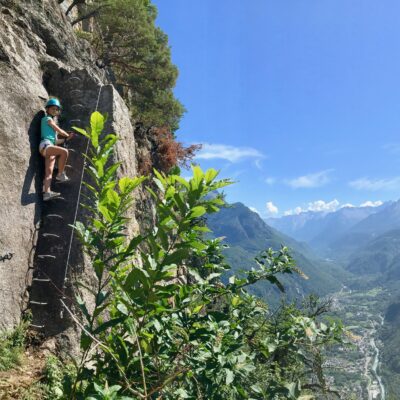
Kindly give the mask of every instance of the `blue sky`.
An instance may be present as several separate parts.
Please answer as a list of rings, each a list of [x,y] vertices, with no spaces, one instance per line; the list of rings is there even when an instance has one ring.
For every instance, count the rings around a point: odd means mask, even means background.
[[[221,176],[233,178],[237,183],[226,190],[229,202],[240,201],[258,210],[262,216],[281,215],[289,210],[333,209],[347,203],[358,205],[363,203],[398,199],[400,188],[400,27],[400,1],[345,0],[306,1],[232,0],[154,0],[159,12],[157,24],[168,34],[174,63],[178,66],[180,73],[175,93],[188,110],[182,121],[177,137],[184,143],[204,143],[203,149],[196,160],[203,168],[213,167],[221,170]]]

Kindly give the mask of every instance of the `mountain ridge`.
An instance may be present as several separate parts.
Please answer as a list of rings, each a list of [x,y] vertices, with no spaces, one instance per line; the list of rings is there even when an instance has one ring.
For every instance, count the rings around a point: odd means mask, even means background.
[[[251,261],[260,252],[270,247],[277,250],[283,245],[289,247],[298,267],[309,277],[308,281],[296,275],[280,277],[287,290],[287,296],[293,298],[299,295],[305,295],[313,292],[321,295],[325,295],[340,288],[343,280],[347,277],[346,273],[339,267],[318,258],[305,243],[300,243],[266,224],[258,214],[252,211],[242,203],[234,203],[223,209],[219,213],[207,216],[207,223],[215,236],[224,237],[226,242],[230,247],[226,252],[227,259],[233,268],[232,272],[237,273],[242,265],[251,266]],[[264,297],[271,295],[271,289],[257,285],[256,293]]]

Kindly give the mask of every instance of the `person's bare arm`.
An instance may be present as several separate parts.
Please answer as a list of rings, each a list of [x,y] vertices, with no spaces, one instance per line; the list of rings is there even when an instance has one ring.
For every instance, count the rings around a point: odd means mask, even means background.
[[[55,120],[49,119],[48,121],[48,125],[57,133],[66,138],[68,138],[70,135],[65,131],[58,126],[54,121]]]

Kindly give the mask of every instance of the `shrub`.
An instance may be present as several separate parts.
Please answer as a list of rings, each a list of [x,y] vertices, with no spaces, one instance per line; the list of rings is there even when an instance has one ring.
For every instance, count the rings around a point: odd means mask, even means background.
[[[320,383],[312,385],[326,391],[321,368],[320,347],[340,340],[341,326],[333,322],[320,322],[292,305],[283,308],[278,319],[270,316],[266,304],[247,293],[246,287],[258,281],[264,281],[282,287],[277,277],[278,273],[294,273],[294,263],[287,249],[265,251],[256,259],[257,268],[243,273],[243,277],[232,276],[227,284],[222,283],[221,276],[228,268],[221,254],[222,241],[203,237],[208,228],[204,224],[204,216],[218,211],[224,204],[222,196],[209,196],[228,184],[230,180],[216,180],[218,172],[212,169],[204,172],[197,166],[192,166],[193,176],[188,182],[177,174],[167,175],[154,170],[153,185],[145,186],[153,198],[157,213],[157,223],[147,233],[131,238],[126,238],[126,227],[135,189],[147,180],[143,177],[116,179],[118,164],[108,165],[117,136],[102,134],[105,119],[97,112],[91,115],[91,132],[77,129],[91,140],[92,147],[88,158],[91,183],[85,183],[92,197],[86,207],[91,215],[86,224],[77,222],[75,227],[86,253],[90,258],[97,281],[95,288],[81,286],[93,299],[94,307],[90,308],[79,295],[77,301],[81,314],[81,357],[74,382],[69,389],[69,398],[112,399],[205,399],[210,400],[258,398],[271,399],[297,399],[309,375],[309,366],[318,366],[314,372]],[[157,193],[151,188],[155,185],[158,189]]]
[[[164,127],[165,128],[155,128],[152,130],[154,142],[155,141],[157,160],[155,167],[165,172],[169,172],[174,166],[181,166],[188,168],[197,151],[201,149],[201,144],[194,144],[187,147],[177,140],[168,128]]]
[[[11,331],[9,332],[4,332],[0,334],[0,371],[4,371],[19,365],[21,361],[21,357],[25,347],[25,342],[27,331],[29,324],[29,320],[24,320]]]

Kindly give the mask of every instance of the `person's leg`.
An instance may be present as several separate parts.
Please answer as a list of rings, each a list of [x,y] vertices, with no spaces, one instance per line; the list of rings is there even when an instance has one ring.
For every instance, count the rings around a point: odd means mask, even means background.
[[[58,172],[57,176],[60,176],[64,171],[66,163],[68,156],[68,150],[64,148],[56,146],[50,146],[46,148],[46,159],[48,155],[49,156],[55,156],[59,157],[58,164]],[[53,167],[54,169],[54,164]]]
[[[50,192],[50,188],[55,161],[56,157],[51,155],[50,156],[48,152],[46,152],[45,161],[45,173],[43,185],[43,190],[45,193]]]

